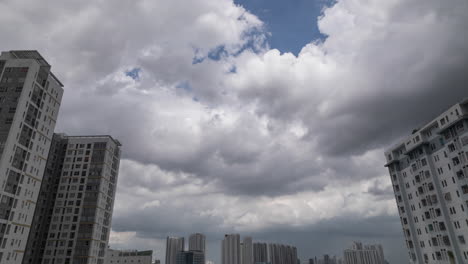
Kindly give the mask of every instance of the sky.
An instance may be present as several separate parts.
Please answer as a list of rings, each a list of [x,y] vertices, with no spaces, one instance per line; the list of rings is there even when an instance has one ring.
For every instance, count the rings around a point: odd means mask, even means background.
[[[363,0],[311,1],[247,0],[236,2],[229,0],[138,0],[63,1],[2,0],[0,4],[0,50],[37,49],[52,66],[52,70],[66,86],[56,130],[70,135],[93,134],[109,134],[123,142],[123,151],[110,242],[114,249],[154,249],[156,257],[164,261],[165,236],[186,236],[197,231],[208,236],[208,258],[220,264],[220,241],[226,232],[252,236],[255,240],[296,245],[301,259],[324,254],[339,255],[354,240],[382,244],[389,263],[407,263],[408,259],[390,180],[384,167],[384,150],[422,124],[468,95],[468,31],[468,2],[464,0]]]
[[[271,47],[279,50],[282,52],[291,52],[296,55],[301,51],[302,47],[311,42],[318,40],[322,40],[325,36],[320,33],[317,22],[317,17],[320,16],[323,8],[332,4],[334,2],[323,0],[292,0],[288,1],[276,0],[236,0],[234,3],[240,5],[263,21],[268,43]]]

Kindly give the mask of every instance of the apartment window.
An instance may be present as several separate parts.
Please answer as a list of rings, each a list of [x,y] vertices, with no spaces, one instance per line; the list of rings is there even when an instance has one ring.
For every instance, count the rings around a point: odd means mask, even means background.
[[[426,159],[422,159],[421,162],[422,166],[426,166],[427,164],[427,160]]]
[[[461,236],[458,236],[458,238],[461,244],[465,244],[465,242],[466,244],[465,239],[463,235],[459,235]]]
[[[466,194],[468,193],[468,185],[463,185],[462,188],[463,193]]]

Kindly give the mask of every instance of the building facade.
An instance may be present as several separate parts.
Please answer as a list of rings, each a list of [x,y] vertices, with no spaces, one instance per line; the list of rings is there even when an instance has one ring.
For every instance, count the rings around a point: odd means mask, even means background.
[[[221,253],[222,260],[222,264],[241,264],[241,258],[240,239],[240,235],[238,234],[226,234],[222,242],[222,255]]]
[[[23,260],[23,264],[27,264],[42,263],[42,257],[44,255],[49,228],[52,218],[52,212],[54,208],[55,201],[60,181],[60,177],[66,152],[66,141],[63,134],[54,134],[49,153],[44,174],[42,179],[41,190],[39,193],[34,216]]]
[[[43,176],[63,93],[63,86],[51,71],[51,67],[43,57],[36,51],[10,51],[1,53],[0,58],[0,180],[1,184],[0,193],[0,264],[18,264],[22,262],[27,242]]]
[[[275,244],[270,244],[268,245],[269,251],[269,262],[272,264],[297,264],[298,260],[297,255],[297,251],[296,247],[291,246],[287,245]]]
[[[253,246],[252,237],[245,237],[244,236],[243,241],[241,244],[241,264],[253,264]]]
[[[45,175],[46,181],[41,187],[38,208],[34,216],[34,220],[23,263],[62,264],[103,264],[105,255],[108,245],[120,160],[121,144],[110,136],[67,136],[63,134],[57,134],[53,136],[52,151],[49,156]]]
[[[381,245],[364,245],[359,242],[354,242],[351,248],[344,250],[344,258],[345,264],[385,264],[383,249]]]
[[[121,250],[107,249],[104,264],[152,264],[152,259],[153,251],[151,250],[144,251],[130,250]]]
[[[205,255],[202,251],[198,251],[194,250],[195,251],[182,251],[177,253],[177,255],[176,264],[205,264]]]
[[[194,233],[196,234],[191,234],[189,237],[189,251],[200,251],[206,254],[206,248],[205,244],[206,244],[206,236],[200,233]]]
[[[268,248],[266,243],[253,243],[253,259],[254,263],[267,263],[268,261]]]
[[[409,256],[412,263],[468,263],[468,257],[468,202],[468,99],[449,108],[449,109],[422,127],[416,130],[407,138],[385,152],[386,164],[391,178]]]
[[[177,262],[177,253],[185,251],[185,242],[183,237],[167,237],[166,246],[166,264],[176,264]]]

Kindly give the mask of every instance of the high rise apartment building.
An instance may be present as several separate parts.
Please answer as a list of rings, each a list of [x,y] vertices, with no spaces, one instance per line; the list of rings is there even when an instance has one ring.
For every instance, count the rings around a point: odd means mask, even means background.
[[[267,263],[268,261],[268,248],[266,243],[253,243],[253,262],[256,263]]]
[[[245,237],[244,236],[243,241],[241,244],[241,264],[253,264],[253,246],[252,237]]]
[[[412,263],[468,263],[468,148],[468,100],[464,100],[450,108],[439,116],[413,132],[410,136],[385,152],[388,168],[391,178],[403,230],[410,259]]]
[[[166,246],[166,260],[165,264],[175,264],[177,263],[177,259],[178,253],[185,251],[185,244],[184,237],[167,237]]]
[[[38,197],[33,221],[31,225],[31,229],[23,259],[23,264],[27,264],[42,263],[42,258],[44,254],[48,233],[58,189],[58,185],[60,184],[60,177],[66,152],[66,146],[67,142],[62,134],[54,134],[49,153],[45,171],[42,179],[41,188]]]
[[[222,241],[222,250],[221,254],[222,260],[222,264],[241,264],[241,256],[240,239],[240,235],[238,234],[226,234],[223,240]]]
[[[385,264],[383,249],[381,245],[364,245],[359,242],[354,242],[351,248],[344,250],[344,258],[345,264]]]
[[[222,242],[222,264],[297,264],[299,261],[297,257],[297,250],[294,246],[278,244],[254,243],[253,242],[251,237],[246,237],[245,236],[241,244],[239,234],[226,234]]]
[[[268,244],[269,250],[269,262],[272,264],[297,264],[298,260],[297,255],[297,251],[296,247],[291,246],[287,245],[277,244]]]
[[[51,71],[51,67],[45,59],[36,51],[10,51],[1,53],[0,58],[0,194],[0,264],[18,264],[22,262],[29,233],[43,176],[63,93],[63,86]]]
[[[191,234],[189,237],[189,251],[199,251],[204,253],[205,255],[206,253],[206,248],[205,244],[206,244],[206,236],[200,233],[194,233],[196,234]]]
[[[108,246],[116,187],[120,161],[121,144],[110,136],[68,136],[61,134],[55,134],[44,177],[45,181],[41,188],[36,212],[23,263],[62,264],[103,264],[106,251]]]

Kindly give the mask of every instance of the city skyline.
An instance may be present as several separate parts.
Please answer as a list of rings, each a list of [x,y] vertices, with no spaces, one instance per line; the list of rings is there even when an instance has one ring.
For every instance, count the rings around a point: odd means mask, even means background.
[[[324,254],[337,255],[352,241],[361,241],[365,244],[381,243],[387,253],[385,257],[391,263],[404,263],[409,260],[391,177],[383,164],[387,163],[384,151],[456,103],[468,97],[467,83],[468,51],[466,30],[468,7],[466,0],[429,1],[425,0],[368,1],[364,0],[311,1],[245,0],[149,0],[58,1],[6,0],[0,4],[0,50],[37,50],[52,68],[53,76],[66,87],[54,129],[44,127],[50,139],[53,132],[75,135],[111,135],[122,143],[123,148],[110,235],[110,248],[152,249],[156,258],[164,262],[166,236],[187,236],[195,231],[206,235],[206,259],[219,263],[221,259],[220,245],[223,234],[247,234],[256,240],[296,246],[301,260]],[[19,110],[9,105],[0,111],[7,115]],[[37,183],[30,183],[28,190],[37,193]],[[7,188],[13,188],[16,178],[12,175]],[[24,248],[26,241],[18,237],[17,245]],[[17,254],[21,248],[0,250]],[[33,177],[41,168],[34,166]],[[5,118],[4,124],[17,121]],[[14,199],[2,204],[12,206]]]

